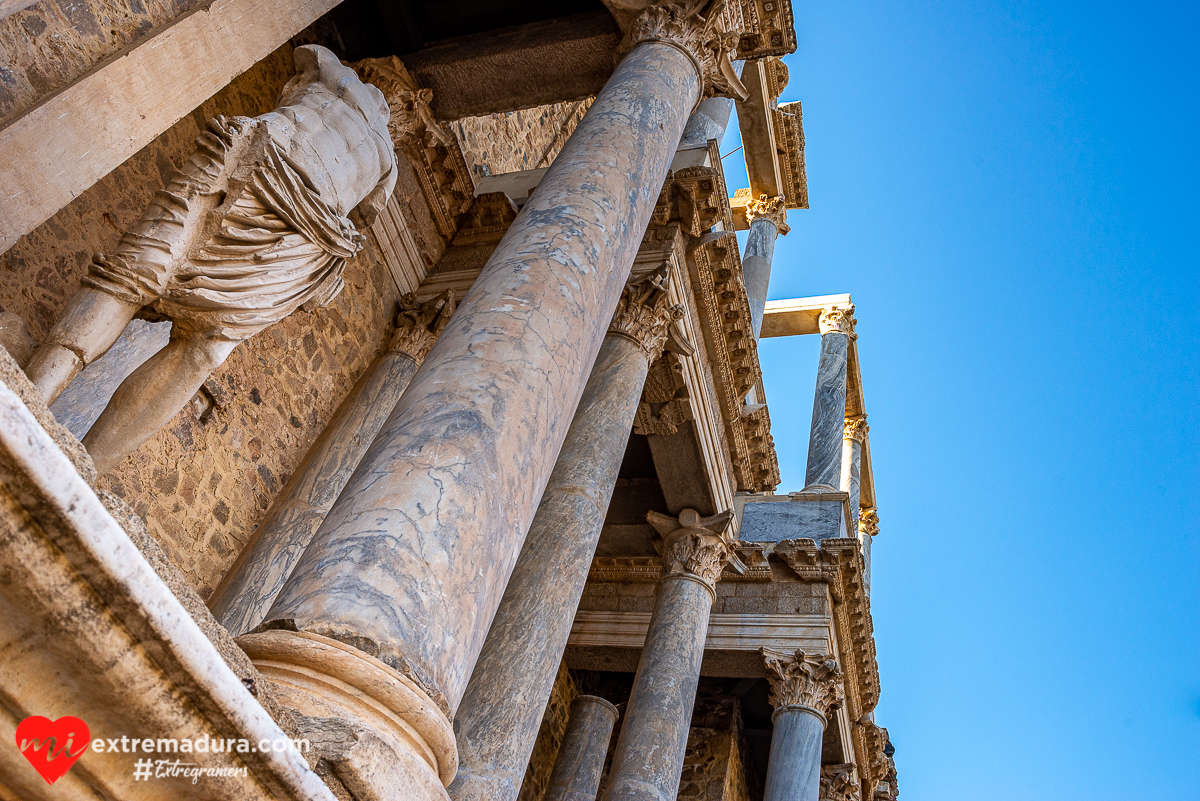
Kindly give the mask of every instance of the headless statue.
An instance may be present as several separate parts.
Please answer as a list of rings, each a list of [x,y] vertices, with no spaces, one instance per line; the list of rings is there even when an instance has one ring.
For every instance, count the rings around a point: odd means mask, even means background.
[[[295,49],[296,76],[285,85],[278,108],[259,117],[216,117],[197,141],[197,149],[111,254],[97,254],[81,288],[27,367],[27,374],[50,404],[85,366],[104,354],[138,313],[173,321],[169,343],[125,380],[83,441],[101,475],[138,447],[181,410],[209,376],[240,343],[301,307],[311,309],[327,304],[340,292],[345,261],[359,251],[364,239],[348,216],[368,224],[383,206],[396,183],[395,152],[388,132],[389,108],[379,88],[363,82],[330,51],[317,45]]]

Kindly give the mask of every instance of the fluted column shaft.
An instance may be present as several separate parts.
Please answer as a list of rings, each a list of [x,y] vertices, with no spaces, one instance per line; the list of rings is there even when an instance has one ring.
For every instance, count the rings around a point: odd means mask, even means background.
[[[613,728],[618,716],[618,709],[609,702],[596,696],[582,695],[573,700],[568,726],[553,769],[544,801],[595,801],[602,775]]]
[[[455,309],[452,290],[433,301],[402,311],[389,346],[363,373],[276,499],[268,513],[208,602],[213,614],[234,636],[248,632],[261,622],[389,414],[409,384],[437,336]]]
[[[846,418],[844,425],[841,475],[838,488],[849,495],[850,515],[850,528],[847,532],[847,537],[857,537],[858,525],[860,514],[860,486],[862,447],[868,428],[865,415]]]
[[[801,651],[788,654],[762,649],[771,689],[770,702],[775,709],[772,719],[774,724],[763,801],[819,801],[823,734],[830,713],[840,703],[843,693],[841,672],[835,660],[824,655],[810,656]]]
[[[682,511],[676,531],[665,535],[664,576],[659,584],[655,604],[609,774],[604,801],[675,801],[679,785],[711,608],[715,595],[715,583],[728,557],[728,546],[718,537],[702,527],[703,522],[693,510]],[[724,526],[728,521],[728,513],[708,520]],[[657,525],[651,512],[651,523]]]
[[[847,374],[849,347],[853,331],[853,305],[843,309],[834,308],[823,311],[820,318],[821,343],[806,471],[806,487],[819,486],[833,489],[839,486],[842,470],[842,454],[847,385]]]
[[[511,801],[517,797],[566,645],[603,525],[651,360],[661,353],[668,325],[683,314],[682,306],[670,306],[665,289],[666,270],[627,286],[601,349],[482,650],[455,719],[460,769],[448,792],[454,801]]]

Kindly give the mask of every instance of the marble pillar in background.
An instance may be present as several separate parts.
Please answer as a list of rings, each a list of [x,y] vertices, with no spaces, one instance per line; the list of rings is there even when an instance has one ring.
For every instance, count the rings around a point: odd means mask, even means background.
[[[553,686],[612,495],[650,363],[661,353],[671,324],[683,315],[683,307],[669,304],[666,267],[627,285],[595,364],[463,698],[454,722],[459,749],[459,773],[448,791],[453,801],[513,801],[517,798]]]
[[[626,281],[689,114],[707,86],[719,93],[742,88],[727,77],[729,38],[712,29],[719,17],[700,18],[695,8],[667,2],[630,13],[624,21],[620,63],[503,238],[370,448],[268,613],[264,626],[279,637],[318,643],[323,652],[344,643],[361,654],[361,669],[330,659],[321,664],[375,683],[363,673],[373,658],[391,671],[390,689],[408,699],[398,713],[402,721],[426,699],[442,710],[438,730],[453,737],[451,724]],[[457,753],[434,757],[412,745],[396,747],[421,759],[448,785],[457,769]],[[341,688],[354,684],[333,672],[324,683],[331,703],[355,720],[360,708]]]
[[[830,714],[841,702],[843,695],[842,672],[833,658],[823,655],[808,655],[799,650],[791,654],[778,652],[763,648],[762,652],[768,673],[774,726],[763,796],[764,801],[818,801],[821,775],[821,758],[823,735]]]
[[[550,779],[544,801],[595,801],[602,775],[613,728],[618,716],[618,710],[613,704],[597,696],[579,695],[572,703],[568,725]]]
[[[711,608],[715,595],[715,585],[730,555],[729,546],[722,535],[732,518],[729,511],[703,520],[694,510],[684,509],[677,520],[651,511],[646,517],[664,538],[664,576],[659,582],[655,604],[611,766],[604,801],[674,801],[679,786]]]
[[[420,305],[410,296],[405,298],[389,348],[367,368],[311,448],[208,602],[215,617],[235,636],[248,632],[260,623],[365,453],[454,311],[454,294],[451,289],[434,300]]]
[[[757,200],[752,200],[747,207],[747,214],[750,224],[746,247],[742,262],[743,278],[751,313],[753,334],[756,339],[760,336],[772,265],[775,244],[779,235],[785,235],[791,230],[786,221],[785,200],[783,196],[772,198],[762,194]]]
[[[821,343],[806,471],[806,487],[836,489],[840,483],[846,401],[849,346],[854,333],[853,304],[843,308],[835,307],[821,311],[819,322]]]
[[[712,97],[704,99],[690,116],[679,145],[680,149],[706,147],[709,140],[716,140],[719,144],[723,141],[734,106],[734,99],[727,97]],[[736,74],[740,77],[743,72],[745,61],[733,61],[732,65]]]
[[[858,523],[858,538],[862,544],[862,551],[864,559],[864,590],[869,599],[871,583],[871,555],[874,536],[879,533],[879,520],[876,507],[865,507],[860,509]]]
[[[848,537],[856,537],[860,512],[860,486],[862,447],[869,429],[866,415],[846,417],[844,422],[841,473],[838,489],[848,493],[849,497],[851,528],[847,533]]]

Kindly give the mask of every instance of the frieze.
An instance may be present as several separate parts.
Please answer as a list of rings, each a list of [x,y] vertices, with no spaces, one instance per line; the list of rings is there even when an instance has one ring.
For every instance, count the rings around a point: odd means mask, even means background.
[[[660,556],[648,557],[597,557],[593,559],[588,578],[588,582],[650,582],[657,582],[663,575],[663,561]],[[768,582],[774,580],[764,547],[756,543],[733,542],[732,554],[721,576],[721,581]]]

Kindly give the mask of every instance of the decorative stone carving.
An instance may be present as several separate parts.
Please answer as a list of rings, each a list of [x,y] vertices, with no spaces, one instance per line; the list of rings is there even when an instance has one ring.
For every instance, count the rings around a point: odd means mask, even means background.
[[[454,290],[447,290],[434,299],[421,304],[411,293],[400,298],[402,309],[397,318],[396,330],[389,345],[389,351],[403,353],[420,364],[433,346],[438,336],[448,323],[456,307]]]
[[[453,237],[457,228],[456,218],[471,205],[474,188],[474,182],[457,141],[434,120],[430,108],[433,97],[432,90],[419,87],[397,56],[357,61],[353,66],[361,79],[376,86],[383,92],[391,111],[388,126],[395,147],[411,162],[439,232],[447,242]]]
[[[768,671],[768,679],[770,686],[770,702],[773,707],[801,706],[813,709],[825,718],[843,702],[844,694],[842,685],[843,675],[836,659],[827,655],[807,655],[801,649],[789,654],[762,648],[761,652]]]
[[[310,45],[293,51],[298,74],[284,87],[280,107],[259,117],[217,117],[210,121],[194,152],[110,255],[98,254],[83,286],[30,364],[28,373],[47,399],[52,401],[83,366],[110,349],[128,322],[145,308],[173,322],[171,342],[125,380],[84,441],[102,473],[147,439],[187,403],[208,376],[238,344],[302,307],[310,310],[328,304],[341,290],[344,265],[366,241],[349,217],[366,226],[382,209],[396,183],[397,165],[388,127],[389,108],[378,88],[362,82],[327,49]]]
[[[732,519],[732,509],[703,519],[695,510],[684,509],[677,518],[652,511],[647,512],[646,518],[663,539],[663,577],[667,578],[675,575],[687,575],[698,579],[712,589],[732,554],[730,545],[723,536]]]
[[[819,330],[822,335],[830,333],[841,333],[846,334],[852,338],[856,338],[855,330],[854,305],[850,304],[845,307],[833,307],[822,310],[819,320]]]
[[[786,198],[782,195],[771,198],[762,193],[757,200],[751,200],[747,205],[746,212],[747,220],[752,224],[755,219],[761,218],[766,219],[775,225],[781,235],[785,235],[791,231],[786,221]]]
[[[687,3],[656,0],[648,4],[643,0],[605,0],[625,34],[616,52],[619,59],[638,45],[647,42],[659,42],[677,47],[690,56],[704,85],[702,97],[725,96],[744,100],[748,95],[731,62],[738,57],[737,45],[740,39],[741,5],[727,8],[726,0],[701,0]],[[737,19],[730,20],[731,10]],[[731,22],[740,27],[731,28]]]
[[[738,59],[749,61],[770,56],[782,56],[794,52],[797,46],[794,17],[790,0],[740,0],[744,31],[739,39],[737,50]]]
[[[682,374],[682,368],[676,355],[672,353],[664,353],[651,364],[643,389],[642,399],[635,418],[633,430],[641,436],[676,434],[680,426],[692,419],[692,410],[688,398],[688,390]]]
[[[667,284],[669,266],[665,263],[653,272],[629,282],[623,291],[608,332],[628,338],[640,345],[652,361],[659,358],[667,341],[670,327],[684,315],[683,305],[670,303]]]
[[[864,442],[869,431],[869,427],[867,423],[867,414],[847,417],[844,423],[844,439]]]
[[[671,222],[678,222],[685,233],[692,237],[699,237],[711,230],[719,222],[723,222],[726,230],[731,230],[733,225],[725,200],[726,188],[721,170],[712,167],[695,166],[683,168],[672,173],[664,184],[651,222],[651,226],[665,226]]]
[[[819,801],[861,801],[861,789],[858,781],[856,767],[852,764],[824,765],[821,770]]]
[[[865,785],[873,788],[871,801],[894,801],[898,795],[897,775],[894,761],[891,755],[895,751],[890,746],[890,740],[887,729],[876,725],[867,715],[853,727],[856,752],[864,755],[862,766]]]
[[[802,123],[802,106],[800,101],[779,105],[771,109],[771,117],[775,135],[777,151],[780,155],[780,167],[783,184],[780,188],[787,201],[787,208],[809,208],[805,155],[805,140]]]
[[[866,507],[859,510],[858,530],[860,534],[875,536],[879,533],[879,521],[877,511],[875,507]]]

